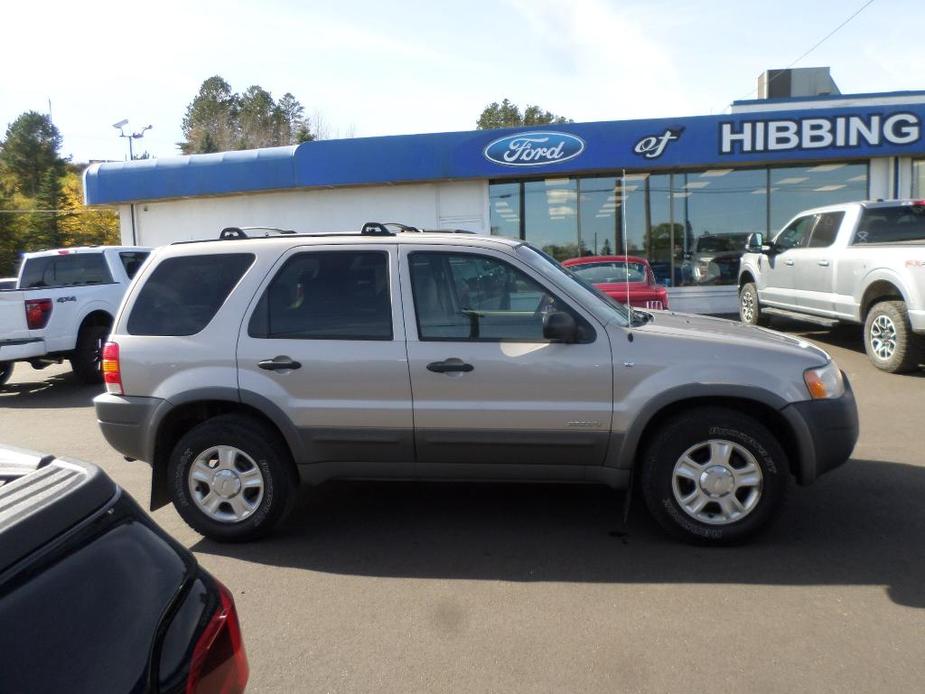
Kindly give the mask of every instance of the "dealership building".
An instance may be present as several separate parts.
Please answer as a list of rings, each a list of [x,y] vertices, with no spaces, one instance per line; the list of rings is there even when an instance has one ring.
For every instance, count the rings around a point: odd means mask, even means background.
[[[563,124],[512,129],[314,141],[294,146],[93,165],[85,173],[86,204],[119,206],[123,243],[153,246],[189,239],[214,238],[226,226],[275,226],[306,232],[357,230],[367,221],[398,222],[424,228],[456,228],[523,239],[562,260],[577,255],[623,253],[647,257],[659,281],[668,285],[673,309],[715,313],[736,311],[736,261],[748,232],[774,233],[800,210],[850,200],[925,197],[925,91],[840,95],[825,70],[765,73],[759,82],[760,99],[733,102],[729,113],[719,115]]]

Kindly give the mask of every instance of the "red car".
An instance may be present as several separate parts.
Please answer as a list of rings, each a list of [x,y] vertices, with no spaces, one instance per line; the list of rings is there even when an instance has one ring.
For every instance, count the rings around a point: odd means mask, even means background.
[[[629,295],[629,304],[634,307],[646,309],[668,309],[669,305],[666,287],[656,283],[652,269],[647,260],[634,256],[587,256],[563,261],[562,264],[583,279],[591,283],[605,293],[625,304]]]

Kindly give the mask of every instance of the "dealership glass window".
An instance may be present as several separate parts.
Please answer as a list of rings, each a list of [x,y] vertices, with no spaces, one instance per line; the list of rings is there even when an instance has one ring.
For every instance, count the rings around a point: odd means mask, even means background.
[[[723,285],[736,283],[739,263],[749,233],[767,231],[767,169],[735,170],[726,168],[678,174],[673,175],[672,198],[675,222],[674,255],[676,285]]]
[[[519,238],[521,234],[521,182],[497,183],[489,185],[490,224],[491,234],[514,238]]]
[[[549,178],[544,180],[526,181],[523,188],[524,204],[524,227],[527,240],[559,261],[578,256],[578,218],[577,205],[578,191],[577,180],[573,178]]]
[[[862,200],[868,198],[868,165],[864,163],[831,163],[805,167],[783,167],[770,169],[769,183],[770,229],[772,234],[778,229],[782,228],[793,216],[806,209],[855,200]]]
[[[620,210],[622,214],[621,225],[625,223],[626,245],[626,253],[631,255],[646,256],[647,220],[649,215],[647,201],[647,188],[648,174],[627,174],[623,179],[622,194]],[[618,228],[618,237],[621,241],[616,246],[623,250],[622,236],[624,232],[623,228]]]
[[[644,256],[650,261],[656,281],[667,286],[674,286],[677,282],[672,280],[672,274],[678,275],[672,271],[672,249],[675,237],[680,238],[683,227],[674,220],[671,175],[653,175],[648,177],[646,192],[647,212],[644,243]]]
[[[579,242],[581,255],[611,255],[618,246],[617,237],[619,232],[618,227],[620,220],[620,190],[618,177],[587,177],[578,179],[579,189]]]
[[[917,161],[913,161],[913,182],[912,193],[915,198],[925,198],[925,160],[919,160]]]

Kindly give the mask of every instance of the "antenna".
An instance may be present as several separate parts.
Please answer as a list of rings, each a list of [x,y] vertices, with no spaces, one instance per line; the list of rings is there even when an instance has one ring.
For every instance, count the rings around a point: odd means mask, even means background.
[[[626,305],[627,311],[628,329],[631,330],[632,326],[632,310],[630,303],[629,268],[627,234],[627,213],[628,197],[626,194],[626,170],[623,168],[621,180],[621,192],[622,212],[621,217],[622,245],[624,261],[624,270],[626,294]]]

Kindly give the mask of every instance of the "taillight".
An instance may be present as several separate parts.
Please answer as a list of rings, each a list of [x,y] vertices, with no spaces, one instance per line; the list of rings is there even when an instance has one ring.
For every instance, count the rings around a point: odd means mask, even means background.
[[[193,651],[190,669],[186,687],[186,694],[238,694],[244,691],[249,675],[249,668],[233,598],[226,587],[217,581],[220,600],[218,607],[196,643]]]
[[[25,310],[28,329],[32,330],[41,329],[47,325],[53,306],[52,300],[48,298],[42,299],[29,299],[25,300]]]
[[[102,368],[103,378],[107,392],[122,395],[124,391],[121,376],[119,353],[119,345],[114,342],[106,342],[103,348],[102,355]]]

